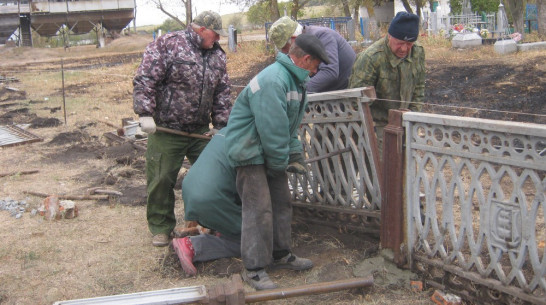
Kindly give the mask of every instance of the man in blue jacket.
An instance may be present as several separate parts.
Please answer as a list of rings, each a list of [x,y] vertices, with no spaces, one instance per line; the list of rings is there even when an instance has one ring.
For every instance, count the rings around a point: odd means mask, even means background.
[[[306,83],[306,87],[309,93],[314,93],[345,89],[348,87],[349,79],[356,57],[356,53],[346,40],[336,31],[327,27],[317,26],[304,26],[286,16],[284,16],[273,23],[270,28],[268,36],[275,46],[279,51],[286,54],[297,36],[303,33],[314,35],[320,40],[324,47],[328,56],[330,63],[321,63],[319,67],[319,71]]]
[[[314,35],[302,34],[295,41],[288,54],[278,53],[276,62],[254,77],[237,98],[226,127],[216,135],[190,170],[183,183],[183,197],[185,205],[186,220],[197,221],[207,227],[219,231],[221,236],[203,235],[172,240],[185,272],[193,276],[196,272],[193,262],[241,255],[244,266],[243,279],[256,290],[277,288],[264,269],[268,266],[296,270],[306,270],[313,266],[311,260],[295,256],[291,251],[291,225],[292,209],[286,171],[304,174],[307,168],[303,165],[302,146],[298,138],[298,129],[304,114],[307,102],[305,84],[311,74],[316,73],[320,62],[330,63],[321,42]]]

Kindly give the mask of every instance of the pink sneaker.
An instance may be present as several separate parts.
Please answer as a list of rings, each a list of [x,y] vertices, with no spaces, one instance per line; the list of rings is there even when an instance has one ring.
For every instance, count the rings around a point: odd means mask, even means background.
[[[196,275],[197,271],[193,263],[193,259],[195,252],[192,244],[188,236],[183,238],[174,238],[172,242],[175,251],[180,261],[181,265],[183,269],[186,274],[192,276]]]

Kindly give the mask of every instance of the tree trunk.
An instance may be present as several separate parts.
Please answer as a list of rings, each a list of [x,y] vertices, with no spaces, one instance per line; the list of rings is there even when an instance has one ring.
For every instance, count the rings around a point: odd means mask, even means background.
[[[407,12],[409,13],[413,13],[413,11],[410,5],[408,0],[402,0],[403,5]]]
[[[270,4],[271,20],[273,22],[279,19],[280,17],[280,15],[278,7],[278,1],[276,0],[270,0]]]
[[[546,0],[536,0],[537,9],[537,13],[538,31],[539,35],[544,36],[546,37]]]
[[[191,0],[185,0],[187,1],[181,0],[185,7],[186,17],[186,25],[189,25],[192,21],[193,20],[192,13],[192,4]]]
[[[349,17],[351,17],[351,14],[349,5],[348,0],[341,0],[343,6],[344,16]]]
[[[524,16],[526,4],[526,0],[505,0],[507,3],[509,7],[510,12],[512,15],[512,19],[514,23],[514,27],[516,32],[518,32],[522,35],[522,39],[525,33],[524,32]]]
[[[292,0],[292,4],[290,13],[290,17],[294,20],[295,20],[299,19],[297,17],[298,12],[300,9],[300,5],[298,0]]]
[[[416,9],[416,13],[419,17],[421,20],[421,9],[424,4],[425,3],[421,3],[425,1],[421,0],[417,0],[415,1]]]

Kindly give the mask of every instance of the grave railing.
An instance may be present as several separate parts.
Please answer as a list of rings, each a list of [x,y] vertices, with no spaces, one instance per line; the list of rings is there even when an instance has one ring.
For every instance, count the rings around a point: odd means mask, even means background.
[[[306,221],[311,221],[361,231],[379,233],[379,226],[381,199],[380,182],[381,173],[379,157],[369,104],[375,97],[375,90],[371,87],[367,87],[313,94],[308,95],[308,112],[303,118],[299,134],[301,139],[308,170],[307,175],[290,175],[289,180],[292,191],[292,198],[296,217],[305,217]]]
[[[489,302],[504,304],[519,304],[523,301],[534,304],[546,304],[546,255],[545,251],[546,231],[545,217],[546,207],[546,126],[537,124],[520,123],[409,112],[403,115],[406,137],[406,210],[407,240],[405,245],[412,270],[422,274],[428,285],[458,294],[478,304]]]

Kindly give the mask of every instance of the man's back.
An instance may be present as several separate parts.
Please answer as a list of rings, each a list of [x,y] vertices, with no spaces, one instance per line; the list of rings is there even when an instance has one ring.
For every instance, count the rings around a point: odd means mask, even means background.
[[[345,89],[347,88],[349,79],[356,55],[353,49],[345,39],[337,32],[329,28],[317,26],[306,26],[302,32],[315,35],[323,44],[331,63],[327,65],[323,64],[319,65],[319,71],[307,84],[307,88],[309,92],[321,92]]]

